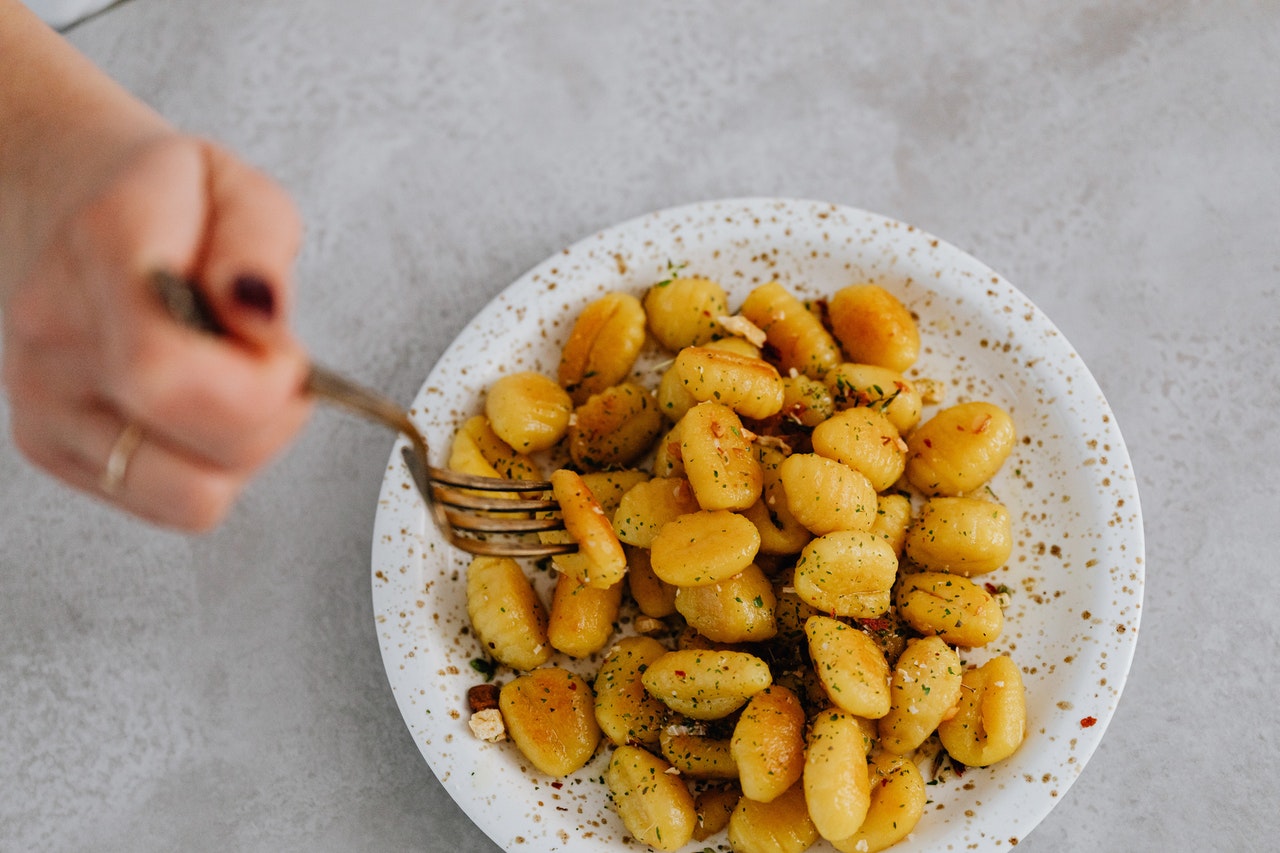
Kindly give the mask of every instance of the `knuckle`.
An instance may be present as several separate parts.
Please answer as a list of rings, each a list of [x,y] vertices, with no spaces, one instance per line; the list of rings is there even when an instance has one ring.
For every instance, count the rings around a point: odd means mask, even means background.
[[[166,422],[171,414],[180,407],[179,386],[172,381],[160,353],[145,338],[131,337],[121,341],[112,364],[106,372],[107,381],[112,394],[121,404],[122,408],[143,419]]]

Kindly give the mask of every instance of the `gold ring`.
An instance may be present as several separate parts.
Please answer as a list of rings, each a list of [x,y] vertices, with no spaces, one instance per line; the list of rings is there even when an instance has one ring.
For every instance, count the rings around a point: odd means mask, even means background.
[[[109,496],[115,496],[121,489],[130,461],[143,439],[143,429],[135,423],[127,423],[111,448],[100,484],[103,491]]]

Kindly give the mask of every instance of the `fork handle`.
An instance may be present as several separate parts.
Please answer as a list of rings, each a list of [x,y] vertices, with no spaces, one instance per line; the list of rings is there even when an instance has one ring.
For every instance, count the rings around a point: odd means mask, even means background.
[[[312,363],[304,387],[308,393],[356,413],[373,419],[412,438],[417,431],[406,412],[400,405],[384,395],[356,383],[320,365]]]
[[[304,387],[306,392],[377,421],[407,437],[413,444],[422,461],[423,471],[412,465],[410,469],[424,495],[430,500],[427,484],[429,459],[426,443],[404,409],[390,398],[362,386],[326,368],[312,363]],[[189,328],[220,336],[226,333],[203,294],[190,281],[164,270],[152,274],[152,286],[164,307],[173,318]]]

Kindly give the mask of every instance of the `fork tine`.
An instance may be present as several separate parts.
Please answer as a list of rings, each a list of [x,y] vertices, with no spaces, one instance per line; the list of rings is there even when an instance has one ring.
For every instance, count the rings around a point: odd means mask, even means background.
[[[558,503],[551,499],[525,499],[481,496],[469,494],[433,483],[432,492],[434,499],[447,506],[455,508],[491,512],[506,512],[511,513],[520,512],[555,511],[559,509]]]
[[[556,531],[564,529],[563,519],[556,517],[532,518],[497,518],[489,516],[482,516],[446,510],[446,516],[451,524],[457,529],[469,532],[498,533],[524,533]]]
[[[425,465],[410,447],[403,447],[402,456],[422,494],[429,497],[427,503],[439,529],[451,545],[469,553],[482,556],[536,558],[573,553],[579,550],[576,542],[545,542],[532,539],[528,534],[564,531],[563,518],[558,515],[559,505],[554,499],[506,497],[498,493],[516,494],[548,493],[551,489],[550,482],[509,480],[458,473]],[[538,513],[534,518],[483,515],[477,513]],[[474,494],[475,490],[492,494]]]
[[[576,543],[540,543],[516,539],[481,539],[464,536],[451,529],[447,538],[452,545],[464,551],[481,556],[506,557],[529,557],[534,558],[573,553],[578,549]]]
[[[490,477],[463,473],[432,467],[429,471],[430,479],[438,483],[474,490],[501,492],[549,492],[552,488],[550,482],[539,480],[520,480]]]

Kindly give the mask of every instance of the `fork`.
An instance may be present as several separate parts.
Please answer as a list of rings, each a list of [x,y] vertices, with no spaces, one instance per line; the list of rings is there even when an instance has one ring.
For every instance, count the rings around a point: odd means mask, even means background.
[[[565,530],[557,501],[549,497],[551,482],[540,480],[517,480],[467,474],[431,466],[427,443],[405,409],[390,398],[312,362],[305,381],[305,391],[320,400],[364,416],[404,435],[409,443],[401,448],[401,456],[440,533],[451,545],[474,555],[504,557],[541,557],[577,551],[577,543],[532,541],[531,534]],[[152,275],[152,286],[169,315],[186,327],[216,335],[226,334],[205,298],[192,282],[164,270]],[[524,497],[510,497],[496,493],[516,494]]]

